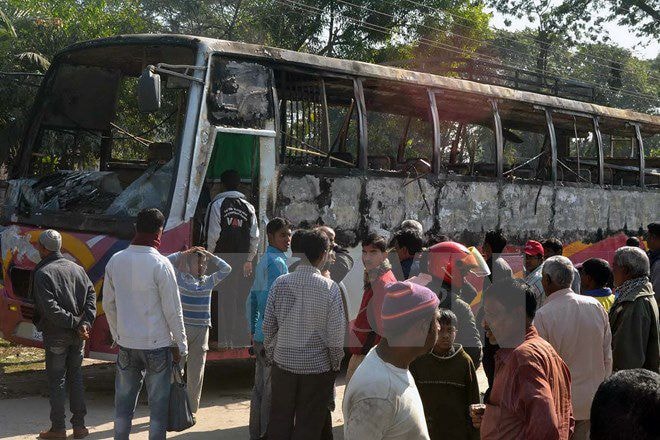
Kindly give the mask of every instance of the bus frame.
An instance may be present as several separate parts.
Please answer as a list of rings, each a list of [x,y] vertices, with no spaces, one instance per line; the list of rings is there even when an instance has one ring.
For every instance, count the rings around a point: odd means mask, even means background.
[[[650,188],[647,181],[660,178],[659,169],[646,167],[643,134],[660,134],[660,117],[499,86],[348,60],[343,60],[257,45],[180,35],[129,35],[82,42],[65,49],[55,57],[38,93],[19,158],[11,173],[12,180],[2,183],[3,196],[2,265],[3,285],[0,292],[0,337],[22,344],[41,346],[40,338],[30,319],[33,307],[28,298],[15,295],[11,272],[18,264],[28,273],[34,265],[28,258],[40,229],[63,228],[68,252],[91,273],[97,290],[101,292],[103,268],[111,254],[128,245],[132,219],[109,219],[105,235],[96,234],[97,222],[82,218],[74,224],[55,215],[43,215],[29,223],[17,215],[11,200],[17,179],[24,178],[40,123],[40,110],[47,99],[47,87],[58,66],[77,54],[110,48],[181,46],[193,51],[194,62],[183,75],[191,76],[183,128],[175,165],[175,183],[171,185],[162,253],[174,252],[198,243],[192,227],[217,135],[221,133],[255,136],[258,140],[257,214],[261,228],[274,215],[286,215],[298,226],[322,221],[338,227],[338,237],[353,249],[366,231],[380,231],[395,228],[402,215],[387,215],[388,205],[372,195],[387,185],[401,185],[406,206],[401,213],[420,219],[432,231],[446,231],[476,245],[483,230],[499,227],[510,230],[519,246],[524,237],[554,233],[575,244],[576,253],[595,245],[593,255],[609,254],[623,241],[621,231],[636,231],[655,215],[653,206],[660,206],[660,192]],[[326,119],[328,106],[326,92],[341,94],[341,88],[328,85],[333,80],[352,85],[346,96],[352,101],[356,112],[357,159],[349,169],[329,166],[301,166],[288,163],[282,124],[286,105],[282,106],[274,71],[283,71],[320,78]],[[425,118],[432,125],[432,155],[427,172],[404,170],[370,170],[368,106],[367,93],[377,96],[381,91],[369,89],[368,84],[379,81],[401,86],[390,95],[401,98],[400,90],[414,89],[417,97],[427,102]],[[212,124],[209,107],[214,61],[219,58],[262,65],[271,72],[268,99],[272,106],[270,116],[257,128]],[[444,163],[441,123],[448,110],[445,103],[466,102],[454,112],[468,118],[471,103],[478,102],[492,127],[495,141],[494,172],[492,178],[451,174]],[[550,177],[546,182],[512,182],[505,169],[504,153],[506,141],[505,124],[546,129],[549,136]],[[590,164],[598,174],[597,182],[563,182],[560,176],[560,161],[555,123],[562,118],[580,118],[588,123],[597,147],[597,159]],[[580,228],[569,226],[557,205],[573,191],[583,198],[629,200],[641,205],[632,218],[592,220],[587,240],[580,240]],[[541,215],[540,223],[549,217],[549,225],[542,228],[532,221],[517,231],[515,214],[506,214],[498,207],[482,208],[448,204],[441,191],[483,198],[494,197],[501,206],[508,197],[529,198],[536,194],[535,214],[539,199],[551,202],[550,213]],[[636,166],[607,165],[601,127],[605,124],[618,133],[629,133],[636,150]],[[97,319],[86,356],[111,360],[115,354],[106,321]],[[320,201],[321,187],[340,183],[358,194],[330,194],[340,199],[334,204],[352,208],[352,223],[342,218],[339,209],[324,219],[332,203]],[[608,185],[604,178],[607,167],[637,174],[636,187],[618,188]],[[246,346],[215,350],[209,359],[248,357]],[[359,302],[361,272],[355,270],[348,283],[354,294],[349,303]],[[110,241],[115,240],[96,255],[93,248],[98,242]],[[304,146],[302,156],[319,152]],[[343,160],[327,151],[330,162]],[[400,104],[390,97],[383,106]],[[413,180],[418,182],[419,190],[411,191]],[[329,135],[322,142],[330,149]],[[521,214],[530,208],[518,206]]]

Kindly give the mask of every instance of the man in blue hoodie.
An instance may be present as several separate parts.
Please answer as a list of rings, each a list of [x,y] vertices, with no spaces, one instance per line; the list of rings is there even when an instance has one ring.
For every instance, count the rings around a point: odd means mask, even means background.
[[[267,428],[271,397],[271,367],[266,364],[263,332],[262,327],[269,291],[275,280],[281,275],[288,273],[286,252],[291,244],[291,225],[285,218],[274,218],[267,224],[266,229],[269,245],[256,266],[254,283],[248,297],[246,309],[248,314],[247,318],[250,326],[250,333],[252,338],[254,354],[256,358],[255,379],[251,402],[249,427],[251,440],[257,440],[265,437]]]

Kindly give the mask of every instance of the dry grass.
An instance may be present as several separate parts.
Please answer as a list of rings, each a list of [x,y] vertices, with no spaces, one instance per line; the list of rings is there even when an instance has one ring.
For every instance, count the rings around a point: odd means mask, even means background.
[[[45,366],[45,359],[43,349],[14,344],[0,338],[0,376],[20,372],[44,370]]]

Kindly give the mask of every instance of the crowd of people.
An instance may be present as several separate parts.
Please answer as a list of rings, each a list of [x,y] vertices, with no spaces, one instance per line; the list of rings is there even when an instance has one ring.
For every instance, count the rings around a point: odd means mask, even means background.
[[[267,246],[253,267],[259,233],[254,209],[237,189],[237,175],[224,173],[225,190],[211,202],[206,219],[209,239],[205,247],[194,247],[165,257],[158,251],[165,218],[156,208],[140,211],[132,244],[109,259],[104,277],[102,305],[118,352],[115,381],[115,439],[128,439],[140,389],[146,384],[150,410],[149,439],[166,437],[170,383],[174,367],[185,369],[192,413],[199,408],[210,328],[212,292],[219,289],[219,308],[241,300],[232,290],[240,278],[253,276],[245,305],[248,326],[243,329],[256,361],[249,425],[250,439],[332,439],[331,411],[342,404],[345,440],[394,439],[660,439],[660,340],[657,303],[660,272],[660,222],[648,225],[648,254],[638,246],[624,246],[615,251],[611,264],[595,257],[576,266],[563,255],[562,243],[554,238],[524,244],[524,276],[518,277],[503,256],[508,242],[502,231],[487,231],[480,251],[440,235],[428,239],[420,223],[408,219],[388,237],[370,233],[361,242],[364,282],[357,317],[349,321],[347,302],[350,295],[343,281],[355,265],[347,250],[335,243],[335,232],[327,225],[297,230],[284,218],[272,218],[266,226]],[[66,438],[64,403],[67,389],[70,396],[74,439],[87,436],[81,369],[83,350],[96,314],[96,293],[84,270],[61,254],[61,234],[50,229],[39,236],[37,246],[42,258],[33,273],[29,289],[39,312],[36,321],[43,332],[51,405],[51,427],[39,435],[46,439]],[[336,402],[335,382],[342,365],[347,365],[344,402]],[[476,371],[483,364],[489,388],[480,391]],[[235,323],[223,324],[235,330]]]

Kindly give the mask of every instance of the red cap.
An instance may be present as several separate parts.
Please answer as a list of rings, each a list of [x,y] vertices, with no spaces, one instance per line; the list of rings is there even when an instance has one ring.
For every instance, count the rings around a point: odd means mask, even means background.
[[[539,255],[544,256],[544,250],[542,245],[540,242],[532,240],[528,240],[524,247],[524,253],[527,255],[534,256]]]

